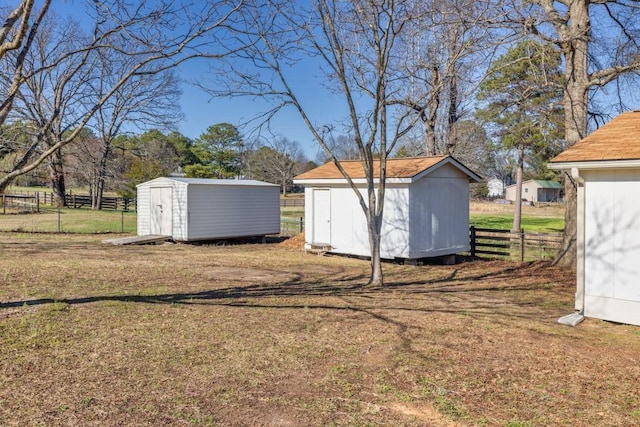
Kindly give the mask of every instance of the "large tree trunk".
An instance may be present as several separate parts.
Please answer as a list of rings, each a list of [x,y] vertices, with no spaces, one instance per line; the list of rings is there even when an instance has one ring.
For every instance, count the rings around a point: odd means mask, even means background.
[[[373,213],[374,209],[370,209],[370,212],[368,224],[370,230],[369,234],[371,251],[371,273],[368,285],[375,287],[380,287],[384,286],[383,273],[381,261],[381,256],[380,252],[381,248],[381,231],[382,215],[378,216]]]
[[[105,182],[107,171],[107,166],[108,158],[110,154],[111,150],[111,145],[109,141],[103,141],[103,147],[99,164],[98,171],[98,175],[96,181],[96,186],[94,194],[92,198],[92,209],[101,210],[102,206],[102,200],[104,192]]]
[[[571,18],[569,25],[565,34],[560,34],[563,41],[562,47],[566,66],[566,84],[564,94],[565,126],[565,135],[566,149],[586,136],[587,130],[587,114],[589,79],[588,66],[588,39],[590,31],[590,21],[588,12],[589,2],[585,1],[573,1],[570,6],[569,14]],[[576,238],[577,192],[573,181],[565,174],[564,192],[565,208],[565,227],[563,237],[563,243],[555,263],[564,266],[575,266],[577,257]]]
[[[422,113],[425,130],[426,146],[426,154],[429,156],[433,156],[437,154],[436,136],[435,131],[438,111],[440,103],[440,85],[441,87],[440,71],[437,65],[431,67],[433,79],[432,84],[432,92],[428,104],[428,109]]]
[[[58,207],[62,207],[66,206],[66,190],[65,186],[63,164],[61,151],[57,150],[53,155],[49,157],[48,162],[50,182],[51,188],[53,193],[54,205]]]

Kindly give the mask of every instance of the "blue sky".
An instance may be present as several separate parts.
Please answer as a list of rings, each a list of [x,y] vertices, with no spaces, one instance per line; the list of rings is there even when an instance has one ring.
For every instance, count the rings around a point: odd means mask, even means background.
[[[176,71],[182,81],[182,95],[179,101],[184,118],[176,124],[177,130],[188,137],[195,138],[204,132],[208,126],[223,122],[227,122],[237,126],[255,117],[270,107],[265,101],[245,98],[224,99],[220,98],[213,99],[206,92],[191,83],[195,81],[202,82],[210,80],[210,64],[203,60],[192,60],[181,64]],[[307,109],[320,123],[329,123],[339,118],[330,116],[340,110],[335,107],[335,102],[330,102],[325,91],[319,89],[319,85],[314,77],[318,77],[317,65],[314,71],[303,68],[300,75],[296,75],[298,96],[307,101]],[[298,114],[292,107],[280,112],[270,123],[272,132],[298,142],[309,160],[314,160],[320,148],[315,142],[310,132]],[[91,24],[87,18],[87,12],[83,0],[64,0],[52,3],[54,12],[61,16],[71,15],[82,24],[86,24],[89,29]],[[251,127],[246,127],[239,129],[248,138],[252,138]]]
[[[236,125],[243,123],[269,109],[269,103],[258,99],[240,98],[227,99],[221,98],[213,98],[201,89],[190,83],[194,80],[204,81],[208,80],[209,68],[198,61],[194,61],[182,65],[178,73],[183,81],[182,87],[183,91],[180,102],[184,116],[183,120],[178,123],[178,131],[191,138],[195,138],[205,131],[208,126],[218,123],[226,122]],[[305,154],[310,160],[314,160],[319,149],[310,132],[296,111],[292,107],[281,111],[270,122],[272,131],[291,140],[299,142]],[[308,100],[314,99],[308,103],[309,109],[318,120],[331,120],[330,113],[335,111],[330,102],[321,91],[316,90],[313,79],[309,78],[308,84],[301,86],[300,93],[301,97]],[[250,138],[252,129],[250,125],[240,130]]]

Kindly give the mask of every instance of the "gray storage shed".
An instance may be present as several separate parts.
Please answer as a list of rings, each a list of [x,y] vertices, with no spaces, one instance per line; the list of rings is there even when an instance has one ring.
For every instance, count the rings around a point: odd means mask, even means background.
[[[177,241],[189,241],[258,236],[280,233],[280,205],[278,185],[252,180],[231,180],[161,177],[137,185],[137,232],[138,236],[151,235],[163,235],[170,236]]]

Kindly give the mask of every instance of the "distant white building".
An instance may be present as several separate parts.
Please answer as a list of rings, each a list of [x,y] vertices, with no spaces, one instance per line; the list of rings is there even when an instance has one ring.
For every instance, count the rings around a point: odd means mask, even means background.
[[[544,202],[559,202],[562,198],[562,194],[563,188],[562,184],[555,181],[541,180],[529,180],[522,183],[522,199],[533,203]],[[505,199],[515,202],[516,196],[516,184],[505,187]]]
[[[487,184],[488,192],[488,196],[492,198],[497,197],[504,197],[505,186],[502,180],[493,176],[492,178],[488,179]]]

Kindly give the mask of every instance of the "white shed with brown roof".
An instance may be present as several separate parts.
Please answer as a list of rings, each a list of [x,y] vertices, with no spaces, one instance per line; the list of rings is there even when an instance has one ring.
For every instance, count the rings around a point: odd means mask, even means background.
[[[578,315],[631,324],[640,325],[640,222],[640,110],[621,114],[551,160],[549,168],[569,171],[577,185],[577,286],[575,308]]]
[[[387,159],[385,200],[381,244],[381,257],[387,259],[416,259],[455,254],[469,250],[469,182],[480,182],[481,177],[450,156]],[[328,163],[298,176],[293,181],[305,186],[305,235],[306,247],[325,246],[332,252],[351,255],[370,256],[370,250],[365,215],[352,188],[333,163]],[[361,161],[341,161],[343,167],[362,193],[366,195],[366,182]],[[380,162],[374,165],[375,177],[380,177]]]

